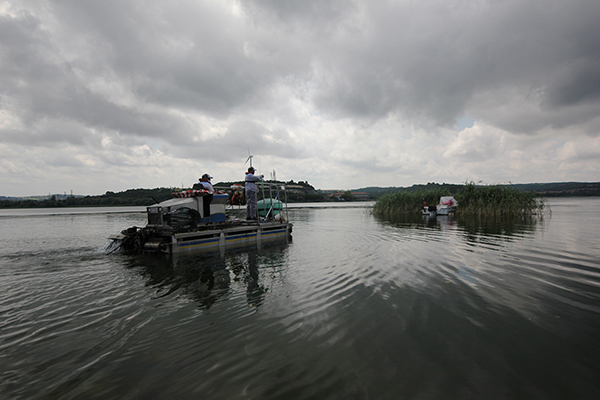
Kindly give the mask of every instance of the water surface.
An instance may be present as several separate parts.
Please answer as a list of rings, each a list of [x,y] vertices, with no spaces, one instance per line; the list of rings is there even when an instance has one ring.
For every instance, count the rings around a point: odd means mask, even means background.
[[[86,398],[109,399],[133,398],[276,399],[585,399],[600,398],[600,257],[598,233],[600,199],[551,199],[552,215],[524,221],[478,221],[447,218],[386,221],[376,219],[363,207],[296,206],[288,211],[294,226],[292,243],[219,255],[182,257],[129,256],[106,252],[107,236],[130,226],[145,224],[144,208],[117,210],[0,213],[0,397],[14,399]]]

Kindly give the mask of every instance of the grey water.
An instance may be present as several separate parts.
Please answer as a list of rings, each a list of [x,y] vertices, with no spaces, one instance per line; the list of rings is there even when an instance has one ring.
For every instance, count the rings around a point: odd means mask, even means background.
[[[24,210],[0,210],[0,399],[528,399],[598,399],[600,390],[600,199],[594,198],[550,199],[551,215],[519,221],[487,221],[440,217],[392,221],[376,219],[366,208],[350,202],[343,207],[320,205],[294,205],[288,215],[294,226],[292,242],[231,253],[173,258],[107,252],[108,236],[131,226],[145,224],[143,208]]]

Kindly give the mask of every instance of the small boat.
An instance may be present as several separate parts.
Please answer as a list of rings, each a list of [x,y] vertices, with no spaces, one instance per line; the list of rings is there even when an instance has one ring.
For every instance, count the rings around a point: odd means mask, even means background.
[[[427,206],[425,203],[422,211],[424,216],[425,215],[432,217],[439,215],[453,215],[456,211],[458,203],[453,196],[442,196],[438,205],[433,205]]]
[[[258,247],[271,242],[286,243],[291,239],[292,225],[286,218],[287,204],[279,200],[279,196],[285,189],[285,185],[262,182],[263,187],[275,186],[277,197],[262,199],[258,205],[259,219],[250,221],[227,215],[227,203],[231,202],[226,191],[210,192],[206,190],[189,190],[173,193],[174,198],[147,207],[147,225],[142,228],[134,226],[110,237],[112,252],[118,249],[130,253],[159,253],[176,255],[215,252],[223,252],[229,249],[252,246]],[[204,205],[205,201],[209,203],[206,211]],[[268,191],[273,193],[273,187]]]

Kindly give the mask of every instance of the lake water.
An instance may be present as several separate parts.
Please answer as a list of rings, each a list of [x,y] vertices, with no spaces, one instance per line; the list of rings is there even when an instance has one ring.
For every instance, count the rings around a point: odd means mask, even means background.
[[[288,212],[294,227],[292,243],[221,255],[184,257],[129,256],[106,252],[107,236],[134,225],[145,226],[143,208],[24,210],[0,210],[0,398],[23,399],[600,399],[600,199],[596,198],[550,199],[551,215],[527,221],[494,223],[443,218],[380,221],[355,203],[339,207],[319,205],[296,205]]]

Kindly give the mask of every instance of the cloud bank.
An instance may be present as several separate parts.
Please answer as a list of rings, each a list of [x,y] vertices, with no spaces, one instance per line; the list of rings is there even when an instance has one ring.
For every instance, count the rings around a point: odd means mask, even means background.
[[[68,192],[93,194],[139,187],[189,186],[207,171],[218,181],[243,179],[248,150],[254,155],[254,163],[265,176],[275,169],[279,180],[306,180],[318,188],[348,189],[369,186],[407,186],[415,183],[481,181],[489,183],[568,181],[598,181],[600,149],[600,2],[591,0],[417,1],[234,0],[114,1],[91,2],[26,0],[0,2],[0,195],[24,195]]]

